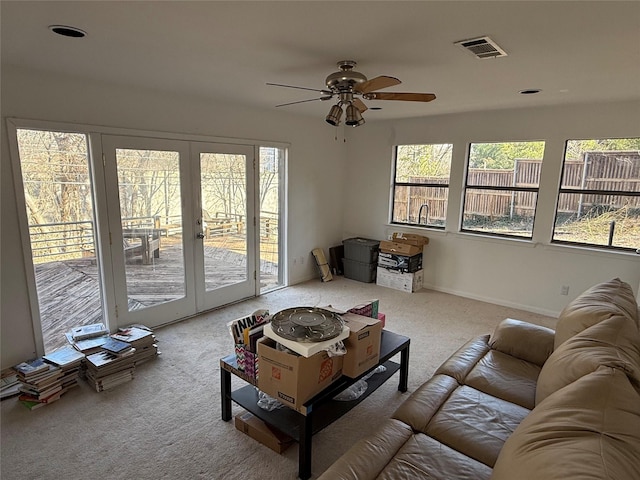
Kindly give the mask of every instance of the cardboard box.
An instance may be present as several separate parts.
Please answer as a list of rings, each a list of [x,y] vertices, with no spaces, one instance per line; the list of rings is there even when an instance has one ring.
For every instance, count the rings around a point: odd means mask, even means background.
[[[258,381],[258,388],[265,393],[277,399],[284,404],[306,416],[306,409],[303,404],[308,400],[342,376],[343,356],[330,357],[325,350],[307,358],[293,353],[277,350],[275,340],[264,337],[258,341],[258,351],[260,370]]]
[[[347,352],[344,358],[342,372],[347,377],[354,378],[360,375],[376,365],[379,361],[382,323],[376,318],[367,317],[351,313],[347,313],[341,315],[346,324],[350,330],[350,335],[344,342]]]
[[[251,413],[246,411],[235,416],[235,427],[252,438],[276,452],[281,453],[294,443],[294,439],[267,424]]]
[[[429,238],[427,237],[415,234],[397,233],[393,233],[392,240],[397,243],[402,243],[410,245],[419,246],[423,246],[429,244]]]
[[[380,252],[378,262],[378,266],[380,266],[389,269],[398,270],[404,272],[409,272],[411,273],[422,269],[423,263],[423,253],[411,256],[396,254],[397,253]]]
[[[395,270],[389,270],[382,267],[378,267],[377,278],[377,285],[395,289],[411,293],[423,288],[423,269],[412,273],[405,273]]]
[[[390,241],[380,241],[380,252],[392,253],[409,256],[413,256],[418,254],[422,254],[423,250],[423,246],[418,246],[402,243]]]

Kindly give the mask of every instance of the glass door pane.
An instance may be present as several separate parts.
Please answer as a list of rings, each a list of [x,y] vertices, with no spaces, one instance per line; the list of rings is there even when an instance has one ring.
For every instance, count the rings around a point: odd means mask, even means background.
[[[281,249],[280,221],[282,201],[281,190],[285,157],[286,150],[280,148],[268,147],[260,147],[259,180],[259,211],[260,225],[259,234],[260,274],[259,281],[261,294],[284,284],[283,271],[280,267],[280,257],[279,253]]]
[[[101,267],[95,241],[96,236],[93,201],[93,190],[89,164],[87,139],[85,134],[23,129],[16,129],[17,139],[36,288],[45,353],[52,351],[68,343],[64,334],[73,327],[105,321],[101,288]]]
[[[125,270],[128,306],[129,311],[136,310],[183,298],[186,294],[182,228],[182,208],[179,152],[172,151],[131,149],[117,148],[116,160],[122,233],[122,250]]]
[[[101,137],[105,159],[105,178],[109,224],[114,293],[118,326],[140,323],[153,327],[194,314],[195,296],[193,274],[192,224],[184,220],[190,206],[188,193],[190,184],[185,178],[189,178],[188,142],[138,137],[105,136]]]
[[[200,185],[200,221],[201,233],[200,246],[196,245],[196,271],[200,274],[196,281],[199,296],[198,307],[199,311],[255,295],[256,260],[254,234],[255,230],[254,226],[253,147],[217,144],[192,144],[192,148],[198,156],[199,175],[194,181]]]

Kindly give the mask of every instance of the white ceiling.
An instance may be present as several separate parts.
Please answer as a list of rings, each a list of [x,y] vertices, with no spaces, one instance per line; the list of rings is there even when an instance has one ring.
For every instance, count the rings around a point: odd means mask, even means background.
[[[404,83],[383,91],[433,92],[438,98],[430,103],[367,101],[368,107],[381,106],[383,110],[365,112],[366,121],[478,110],[599,101],[640,99],[640,2],[594,1],[334,1],[255,1],[80,1],[1,1],[2,68],[9,65],[68,74],[109,83],[192,95],[264,109],[274,109],[277,104],[316,97],[313,92],[264,85],[270,82],[321,89],[326,76],[336,70],[337,60],[356,59],[359,71],[370,78],[380,75],[396,76]],[[488,34],[509,54],[505,58],[478,60],[452,42]],[[331,104],[318,101],[278,108],[291,112],[324,118]],[[89,33],[83,40],[56,36],[46,28],[52,24],[72,25]],[[519,95],[520,89],[543,89],[538,95]]]

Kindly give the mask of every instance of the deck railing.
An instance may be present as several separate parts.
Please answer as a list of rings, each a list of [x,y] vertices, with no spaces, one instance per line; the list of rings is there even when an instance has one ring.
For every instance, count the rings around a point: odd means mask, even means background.
[[[65,260],[87,256],[94,256],[94,226],[92,221],[65,222],[34,224],[29,226],[32,254],[35,263],[42,263],[54,260]],[[122,228],[154,228],[164,230],[163,235],[172,235],[181,233],[181,218],[178,214],[174,216],[145,216],[122,218]],[[278,213],[261,211],[260,236],[262,244],[274,242],[274,247],[277,252],[277,235]],[[234,221],[243,222],[244,216],[234,215]]]

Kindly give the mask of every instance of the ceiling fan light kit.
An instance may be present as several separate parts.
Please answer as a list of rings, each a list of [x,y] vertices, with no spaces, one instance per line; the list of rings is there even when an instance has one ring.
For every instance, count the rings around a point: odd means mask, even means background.
[[[337,63],[339,70],[327,76],[325,80],[326,89],[317,89],[274,83],[267,83],[267,85],[315,91],[320,93],[322,97],[275,105],[279,107],[319,100],[323,101],[330,100],[335,96],[339,98],[339,102],[332,106],[326,118],[326,122],[333,126],[338,126],[343,112],[342,107],[345,106],[346,114],[346,125],[356,127],[365,123],[362,113],[368,109],[362,100],[356,97],[357,94],[366,100],[385,100],[429,102],[437,97],[431,93],[401,93],[395,92],[381,93],[376,91],[402,83],[398,78],[387,76],[379,76],[369,80],[361,73],[354,70],[357,63],[352,60],[344,60]]]
[[[339,104],[335,104],[337,105],[332,106],[326,118],[327,123],[328,123],[334,126],[338,126],[340,123],[340,118],[343,112],[342,109]]]

